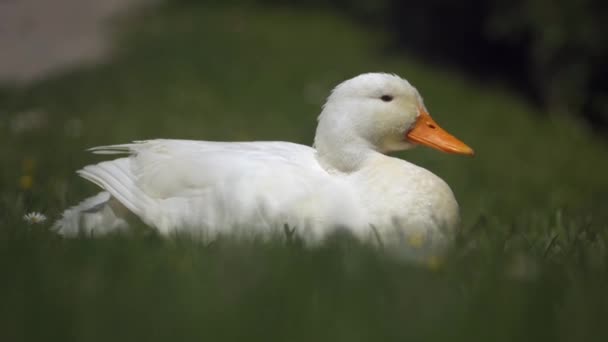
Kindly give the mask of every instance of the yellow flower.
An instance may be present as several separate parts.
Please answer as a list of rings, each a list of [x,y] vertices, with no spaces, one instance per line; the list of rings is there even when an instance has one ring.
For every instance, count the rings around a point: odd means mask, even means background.
[[[33,177],[29,175],[22,175],[19,179],[19,187],[24,190],[27,190],[32,188],[33,184]]]
[[[421,233],[412,233],[407,237],[407,241],[410,246],[416,248],[421,248],[424,243],[424,235]]]
[[[443,261],[440,257],[436,256],[432,256],[428,259],[427,264],[428,268],[433,271],[435,271],[439,270],[442,266],[443,265]]]

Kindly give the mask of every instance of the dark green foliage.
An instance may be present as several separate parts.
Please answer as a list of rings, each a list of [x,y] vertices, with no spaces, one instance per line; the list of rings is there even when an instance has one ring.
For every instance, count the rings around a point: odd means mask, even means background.
[[[0,288],[3,295],[1,334],[4,340],[52,340],[63,341],[152,340],[156,341],[194,339],[231,340],[320,340],[333,341],[364,340],[369,341],[410,339],[440,341],[447,340],[554,340],[575,341],[608,336],[603,323],[608,307],[605,289],[608,285],[605,231],[592,238],[571,228],[555,229],[559,242],[551,245],[544,237],[525,239],[521,232],[507,232],[482,223],[466,235],[441,266],[410,265],[388,257],[345,236],[339,236],[316,248],[308,249],[279,241],[261,242],[240,242],[225,238],[208,245],[185,238],[166,240],[153,235],[134,236],[113,236],[101,239],[62,240],[37,227],[29,228],[22,224],[18,236],[1,243],[0,271],[4,276]]]
[[[235,0],[241,3],[260,3],[268,5],[295,5],[306,8],[333,8],[351,16],[370,26],[388,28],[390,47],[402,47],[428,61],[459,67],[484,79],[499,79],[507,83],[549,112],[559,111],[584,118],[598,132],[605,132],[608,127],[608,87],[605,80],[608,76],[608,43],[606,33],[608,29],[608,8],[603,0],[471,0],[467,1],[435,0],[418,1],[386,0],[369,1],[361,0],[314,0],[305,2],[290,0]]]

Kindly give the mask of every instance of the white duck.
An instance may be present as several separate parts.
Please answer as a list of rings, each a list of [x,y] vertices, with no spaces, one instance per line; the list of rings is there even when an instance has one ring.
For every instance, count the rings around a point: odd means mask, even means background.
[[[451,229],[459,222],[458,205],[450,188],[443,180],[427,170],[405,161],[384,155],[389,152],[409,149],[418,144],[426,145],[445,152],[472,155],[473,150],[438,126],[429,115],[417,90],[401,77],[383,73],[367,73],[343,82],[333,90],[320,114],[313,147],[286,142],[218,142],[157,139],[126,144],[92,148],[93,152],[101,154],[125,153],[130,156],[87,166],[77,173],[101,187],[104,191],[65,211],[54,227],[63,235],[73,235],[80,231],[99,234],[128,227],[127,216],[134,215],[163,234],[184,231],[209,239],[221,233],[253,234],[283,232],[284,225],[295,227],[296,233],[308,241],[318,241],[338,227],[349,229],[355,236],[382,240],[387,243],[423,233],[433,233],[444,237],[444,229]]]

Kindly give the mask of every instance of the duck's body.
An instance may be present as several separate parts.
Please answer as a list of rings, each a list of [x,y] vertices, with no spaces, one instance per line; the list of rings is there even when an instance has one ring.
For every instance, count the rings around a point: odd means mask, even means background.
[[[308,241],[318,241],[337,228],[346,228],[362,239],[380,239],[386,243],[412,234],[431,233],[441,236],[458,223],[458,205],[448,185],[433,173],[403,160],[387,156],[383,152],[411,147],[411,142],[399,140],[418,119],[419,114],[405,115],[399,127],[379,127],[373,122],[352,120],[353,111],[378,100],[365,97],[363,102],[347,101],[348,95],[359,94],[350,89],[341,90],[342,84],[333,93],[321,114],[314,147],[284,142],[219,142],[176,140],[151,140],[122,145],[93,148],[94,152],[104,154],[127,153],[125,157],[85,167],[79,174],[103,188],[105,192],[67,211],[56,225],[62,233],[70,235],[80,230],[100,232],[126,227],[125,213],[131,213],[164,234],[183,231],[209,238],[225,233],[253,234],[282,232],[285,225],[296,229],[298,235]],[[385,82],[378,91],[404,97],[404,105],[418,94],[407,82],[395,76],[383,74],[368,74],[368,81]],[[389,116],[379,124],[392,121]],[[348,128],[349,120],[356,124]],[[363,126],[372,124],[373,130]]]

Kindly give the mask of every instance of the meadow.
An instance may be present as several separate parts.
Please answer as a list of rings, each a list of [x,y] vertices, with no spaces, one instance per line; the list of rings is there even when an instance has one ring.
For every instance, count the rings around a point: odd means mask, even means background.
[[[388,48],[390,37],[333,12],[255,7],[208,7],[190,2],[166,5],[115,21],[116,56],[104,64],[83,68],[24,87],[0,87],[0,155],[4,166],[0,175],[0,341],[44,340],[53,341],[179,340],[382,341],[388,340],[571,341],[608,340],[608,142],[571,118],[538,111],[496,81],[476,79]],[[48,229],[65,208],[96,192],[98,188],[74,175],[75,170],[102,159],[83,150],[90,147],[153,138],[216,140],[285,140],[311,145],[318,113],[331,88],[343,80],[369,70],[400,74],[417,87],[436,121],[476,150],[475,158],[446,155],[423,147],[397,155],[433,171],[451,186],[461,206],[462,226],[453,248],[441,265],[413,265],[396,260],[374,247],[363,245],[346,236],[334,236],[321,246],[310,248],[284,241],[235,241],[227,237],[209,244],[184,238],[164,239],[142,226],[130,233],[99,238],[62,239]],[[50,217],[44,224],[28,225],[21,216],[35,210]]]

